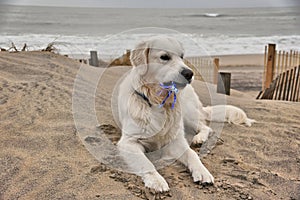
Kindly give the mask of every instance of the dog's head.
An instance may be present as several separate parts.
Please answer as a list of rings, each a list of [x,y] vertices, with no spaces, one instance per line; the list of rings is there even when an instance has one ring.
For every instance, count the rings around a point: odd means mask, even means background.
[[[144,41],[138,44],[135,49],[131,51],[130,59],[132,64],[136,69],[145,82],[150,83],[163,83],[164,85],[168,85],[174,82],[178,88],[183,88],[192,81],[193,77],[193,73],[191,69],[184,63],[183,58],[184,54],[184,50],[181,44],[176,39],[169,37],[154,37]]]

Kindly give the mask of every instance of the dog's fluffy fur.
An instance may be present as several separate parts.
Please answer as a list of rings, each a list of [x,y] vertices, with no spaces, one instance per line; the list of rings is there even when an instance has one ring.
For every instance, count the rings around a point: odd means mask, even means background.
[[[220,122],[225,122],[232,123],[238,125],[244,125],[249,127],[253,125],[252,124],[256,122],[255,120],[248,118],[245,112],[241,109],[231,105],[219,105],[215,106],[208,106],[203,108],[204,111],[208,114],[207,119],[207,120],[211,121]]]
[[[168,37],[154,37],[138,44],[135,49],[131,52],[131,61],[133,68],[120,84],[118,102],[119,117],[122,127],[122,137],[118,143],[118,147],[123,158],[132,172],[142,177],[146,187],[152,188],[160,192],[169,190],[169,186],[165,180],[156,170],[154,165],[145,154],[151,152],[158,152],[161,158],[168,160],[178,160],[190,169],[194,182],[199,182],[214,183],[214,178],[202,163],[195,151],[190,148],[185,136],[185,130],[195,135],[193,142],[198,143],[205,141],[212,130],[204,124],[206,119],[211,119],[213,115],[210,108],[203,108],[199,99],[186,77],[182,75],[182,70],[190,70],[188,66],[184,64],[182,57],[184,52],[181,44],[175,39]],[[238,123],[245,122],[247,125],[253,122],[246,119],[248,119],[242,110],[234,107],[226,107],[226,120],[233,123]],[[159,106],[168,93],[160,87],[159,83],[167,83],[172,81],[177,82],[179,91],[174,109],[170,108],[174,100],[174,94],[170,96],[162,107]]]

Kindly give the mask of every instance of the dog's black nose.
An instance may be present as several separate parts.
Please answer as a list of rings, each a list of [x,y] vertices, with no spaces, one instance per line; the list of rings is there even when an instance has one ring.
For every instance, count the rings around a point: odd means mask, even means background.
[[[181,75],[185,77],[185,79],[189,82],[191,82],[191,80],[194,74],[192,73],[194,72],[189,69],[184,69],[181,71]]]

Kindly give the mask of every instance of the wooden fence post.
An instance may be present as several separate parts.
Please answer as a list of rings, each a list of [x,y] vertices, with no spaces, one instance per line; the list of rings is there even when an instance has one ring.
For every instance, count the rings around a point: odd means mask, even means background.
[[[267,63],[266,70],[265,85],[264,83],[265,87],[265,88],[269,88],[271,83],[273,79],[273,73],[275,66],[275,60],[276,48],[276,44],[268,44],[268,52]]]
[[[265,82],[266,76],[266,70],[267,66],[266,68],[267,64],[267,52],[268,48],[267,50],[267,45],[265,45],[264,58],[264,69],[263,73],[262,86],[262,91],[266,89],[265,84],[266,80]]]
[[[213,77],[214,75],[213,79],[213,83],[216,84],[218,83],[218,78],[219,64],[219,58],[214,58],[213,63],[214,61],[214,72]]]
[[[89,65],[97,67],[99,66],[98,56],[97,55],[97,51],[90,51],[90,54],[91,58],[89,60]]]
[[[217,93],[221,93],[223,94],[230,95],[230,91],[231,77],[231,73],[220,72],[218,75],[217,89]]]

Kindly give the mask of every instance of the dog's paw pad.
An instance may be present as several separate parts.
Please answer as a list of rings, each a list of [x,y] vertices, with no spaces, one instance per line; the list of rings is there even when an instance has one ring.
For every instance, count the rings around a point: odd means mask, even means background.
[[[169,191],[169,187],[168,184],[162,176],[157,172],[155,173],[153,175],[153,173],[146,176],[143,179],[146,187],[149,188],[153,189],[157,192],[162,192]]]
[[[206,141],[207,141],[210,134],[211,133],[214,131],[210,128],[209,127],[205,128],[206,129],[200,131],[197,135],[194,136],[192,142],[195,144],[201,144]]]
[[[203,170],[198,169],[200,170],[195,170],[192,174],[194,182],[198,182],[205,183],[213,184],[214,182],[214,178],[207,169],[201,169]]]
[[[208,138],[208,136],[204,137],[202,136],[204,135],[198,134],[194,136],[192,142],[194,144],[201,144],[207,140]]]

